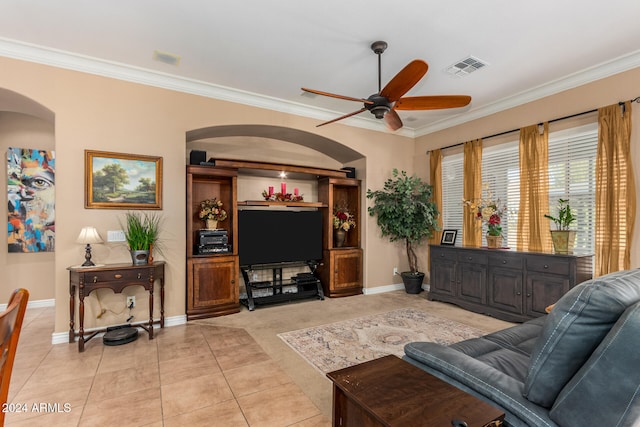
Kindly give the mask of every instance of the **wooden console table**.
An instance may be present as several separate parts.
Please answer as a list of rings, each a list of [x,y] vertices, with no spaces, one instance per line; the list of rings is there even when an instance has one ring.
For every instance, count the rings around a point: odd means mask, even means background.
[[[100,332],[104,332],[107,328],[94,331],[85,338],[84,327],[84,298],[94,290],[103,288],[112,289],[114,293],[121,293],[124,288],[134,285],[143,286],[149,293],[149,321],[131,324],[134,326],[140,326],[148,332],[149,340],[153,339],[153,323],[159,323],[162,329],[164,325],[164,261],[158,261],[148,265],[113,264],[91,267],[69,267],[70,275],[69,291],[70,295],[70,319],[69,342],[73,343],[77,335],[79,352],[84,352],[84,344]],[[154,283],[157,279],[160,284],[160,321],[153,321],[153,305]],[[79,331],[75,333],[75,298],[76,288],[78,289],[79,303]]]
[[[428,373],[396,356],[391,355],[329,373],[326,375],[333,383],[333,426],[353,427],[396,426],[428,427],[439,426],[465,425],[472,427],[501,426],[504,415],[502,411]],[[461,423],[452,424],[455,419]]]

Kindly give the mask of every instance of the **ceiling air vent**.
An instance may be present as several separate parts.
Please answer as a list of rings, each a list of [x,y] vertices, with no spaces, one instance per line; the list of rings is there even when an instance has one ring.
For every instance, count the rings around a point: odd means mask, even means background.
[[[489,64],[479,59],[472,56],[469,56],[453,64],[445,69],[448,74],[454,77],[463,77],[471,73],[488,65]]]

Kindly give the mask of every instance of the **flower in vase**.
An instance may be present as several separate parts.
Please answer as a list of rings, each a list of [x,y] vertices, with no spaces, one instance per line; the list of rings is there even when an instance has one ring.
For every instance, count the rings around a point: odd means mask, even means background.
[[[227,218],[227,213],[223,208],[222,210],[223,203],[215,198],[209,199],[200,202],[199,218],[203,220],[208,220],[221,221]]]
[[[503,215],[508,211],[505,204],[501,203],[500,199],[494,199],[493,194],[488,188],[486,184],[482,186],[484,195],[481,199],[467,200],[463,200],[464,204],[469,206],[476,219],[487,225],[487,235],[494,236],[502,236],[502,231],[501,223]]]
[[[356,226],[355,218],[353,214],[349,213],[347,209],[338,209],[334,212],[333,219],[333,225],[335,229],[341,229],[345,231],[349,231],[352,228]]]

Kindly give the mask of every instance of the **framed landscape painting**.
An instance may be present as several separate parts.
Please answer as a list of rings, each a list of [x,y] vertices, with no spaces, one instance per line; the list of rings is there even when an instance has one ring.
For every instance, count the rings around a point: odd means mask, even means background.
[[[162,209],[162,157],[114,153],[109,152],[85,150],[85,208],[112,209]]]

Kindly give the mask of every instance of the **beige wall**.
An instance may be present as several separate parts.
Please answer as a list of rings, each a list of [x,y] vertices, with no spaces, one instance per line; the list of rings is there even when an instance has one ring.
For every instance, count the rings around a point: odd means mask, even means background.
[[[480,119],[421,137],[416,139],[416,155],[422,159],[416,163],[427,165],[423,176],[428,176],[428,156],[426,151],[530,125],[587,111],[619,102],[632,99],[640,95],[640,67],[620,74],[585,85]],[[638,129],[640,121],[640,105],[634,102],[632,117],[633,126],[631,140],[632,159],[635,166],[636,187],[640,192],[640,134]],[[636,224],[632,241],[631,254],[631,268],[640,267],[640,248],[638,244],[640,236],[640,204],[636,216]],[[550,130],[561,127],[567,127],[565,121],[550,124]],[[519,137],[516,132],[511,139]],[[597,120],[597,114],[590,115]],[[486,143],[494,142],[490,138]],[[584,119],[573,119],[577,122]]]
[[[367,171],[361,177],[364,188],[379,188],[395,166],[413,173],[414,140],[386,133],[369,131],[337,124],[317,129],[315,120],[122,81],[0,57],[0,88],[8,89],[31,99],[55,113],[56,189],[56,249],[51,273],[41,277],[31,269],[19,270],[13,282],[32,289],[34,295],[46,295],[52,288],[56,304],[55,332],[63,332],[68,329],[68,266],[79,264],[83,259],[83,247],[75,243],[79,230],[86,225],[96,226],[104,239],[108,230],[118,230],[123,211],[84,209],[84,149],[93,149],[125,153],[162,156],[164,164],[163,218],[166,225],[161,236],[165,244],[162,259],[167,260],[165,316],[179,316],[185,314],[185,187],[186,131],[210,126],[234,124],[263,124],[287,127],[320,134],[347,146],[366,156]],[[362,225],[365,237],[365,283],[369,288],[393,283],[392,267],[406,265],[400,246],[381,240],[373,218],[367,217]],[[86,327],[122,323],[129,313],[124,312],[124,296],[98,291],[87,303]],[[123,244],[94,245],[94,260],[100,263],[129,262],[130,258]],[[127,292],[139,294],[134,320],[144,320],[145,294],[135,287]],[[10,262],[0,257],[0,268],[7,273]],[[4,285],[0,291],[0,299],[6,301],[9,295]],[[259,159],[261,151],[257,147],[247,157]],[[95,318],[102,307],[109,311],[100,319]]]

